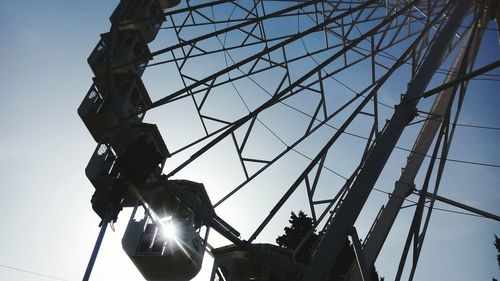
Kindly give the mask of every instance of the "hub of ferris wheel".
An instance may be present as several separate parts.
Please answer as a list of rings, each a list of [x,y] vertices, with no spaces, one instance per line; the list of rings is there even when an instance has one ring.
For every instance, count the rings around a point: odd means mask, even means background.
[[[316,248],[311,264],[307,266],[295,262],[293,251],[268,244],[251,243],[269,220],[265,221],[248,241],[241,240],[239,232],[217,215],[203,184],[185,180],[172,180],[161,173],[171,154],[156,125],[143,122],[147,110],[158,105],[151,100],[141,77],[153,56],[147,45],[154,40],[166,19],[165,14],[178,8],[181,0],[121,0],[110,19],[112,25],[110,31],[101,35],[101,39],[88,58],[88,62],[94,74],[94,82],[78,109],[78,113],[98,145],[84,171],[95,189],[91,200],[92,208],[101,219],[101,232],[83,280],[88,279],[107,225],[116,221],[122,208],[132,208],[133,210],[122,240],[123,249],[146,280],[190,280],[200,271],[205,251],[209,249],[215,260],[211,280],[327,280],[347,238],[351,237],[356,255],[346,280],[370,280],[370,271],[405,197],[412,193],[414,178],[437,133],[441,123],[434,120],[426,121],[415,144],[415,150],[408,160],[408,164],[397,183],[388,205],[381,210],[368,236],[361,246],[353,225],[372,188],[404,128],[416,115],[418,101],[453,41],[462,22],[473,5],[482,5],[466,0],[451,1],[442,5],[448,13],[445,23],[429,45],[426,56],[414,72],[406,94],[385,127],[376,134],[376,141],[368,146],[361,167],[346,184],[345,192],[326,223],[321,241]],[[387,1],[366,1],[345,10],[341,15],[351,16],[373,5],[386,5],[385,27],[400,15],[408,15],[412,9],[422,14],[423,30],[434,28],[434,23],[417,4],[400,3],[390,8]],[[458,73],[473,62],[481,37],[481,31],[469,30],[460,36],[466,38],[444,83],[453,83]],[[437,116],[444,116],[450,103],[451,87],[440,92],[431,113]],[[211,228],[230,241],[231,245],[216,249],[211,248],[208,243],[208,235]],[[482,26],[492,18],[499,17],[500,9],[493,1],[486,1],[487,12],[475,23]],[[342,1],[297,1],[297,11],[311,5],[328,3],[333,11]],[[363,40],[373,39],[380,30],[375,29],[361,35],[360,39],[340,46],[347,50]],[[231,125],[237,128],[264,109],[259,108]],[[286,96],[285,91],[269,101],[270,106]],[[262,16],[261,20],[281,15],[280,11]],[[378,85],[374,83],[366,94],[376,93]],[[327,18],[315,28],[325,30]],[[205,6],[222,4],[230,1],[213,1]],[[263,53],[277,47],[278,43],[271,47],[266,46]],[[195,5],[180,10],[195,9]]]

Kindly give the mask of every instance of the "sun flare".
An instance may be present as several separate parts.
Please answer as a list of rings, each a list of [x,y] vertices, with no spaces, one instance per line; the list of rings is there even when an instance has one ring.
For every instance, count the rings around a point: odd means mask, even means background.
[[[161,222],[163,235],[168,239],[172,240],[176,240],[178,237],[178,229],[177,227],[172,220],[171,217],[167,217],[169,218],[162,219]]]

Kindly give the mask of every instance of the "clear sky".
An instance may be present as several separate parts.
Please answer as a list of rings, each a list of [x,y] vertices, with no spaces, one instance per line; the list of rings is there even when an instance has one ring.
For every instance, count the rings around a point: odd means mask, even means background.
[[[46,277],[20,271],[15,268],[68,280],[81,280],[97,234],[99,219],[91,209],[90,202],[93,188],[83,171],[96,145],[75,111],[92,83],[92,72],[85,61],[99,39],[99,34],[110,30],[109,16],[119,1],[22,0],[16,1],[0,0],[0,80],[2,104],[0,166],[0,195],[4,200],[0,210],[4,217],[0,233],[0,280],[52,280]],[[436,211],[432,219],[415,280],[488,280],[499,275],[493,243],[494,234],[500,235],[500,224],[487,219]],[[307,161],[297,154],[288,156],[272,173],[264,175],[249,188],[218,208],[218,214],[234,225],[247,238],[287,187]],[[499,173],[497,168],[449,163],[440,190],[441,194],[496,214],[500,213]],[[229,153],[232,143],[223,143],[206,156],[179,173],[176,177],[203,182],[214,202],[240,181],[243,175],[234,154]],[[143,280],[122,249],[120,243],[129,213],[127,209],[120,216],[115,233],[108,229],[91,280]],[[499,81],[476,81],[470,84],[471,93],[466,99],[460,123],[500,127]],[[449,158],[499,164],[500,131],[463,128],[457,130]],[[146,121],[158,123],[169,148],[177,148],[200,134],[200,123],[191,122],[189,127],[175,120],[197,119],[189,102],[180,101],[174,105],[148,114]],[[391,244],[384,248],[377,263],[378,272],[392,280],[414,208],[405,208],[398,219],[398,225],[389,236]],[[144,80],[153,100],[177,90],[182,86],[173,70],[167,66],[163,70],[147,69]],[[296,132],[293,126],[305,121],[288,109],[278,107],[266,119],[281,137],[291,140]],[[272,242],[280,234],[290,212],[303,208],[304,193],[296,193],[257,241]],[[343,161],[333,161],[329,164],[346,177],[350,174],[349,167],[356,162],[348,160],[351,150],[362,149],[363,141],[346,138],[336,156]],[[393,172],[383,172],[377,188],[390,192],[407,155],[405,151],[395,151],[387,168]],[[230,88],[227,95],[211,100],[209,106],[234,117],[245,113],[245,109]],[[387,201],[387,194],[374,192],[367,203],[367,209],[356,223],[363,238],[378,208]],[[500,50],[495,32],[488,31],[476,64],[481,66],[500,58]],[[270,146],[259,146],[257,141],[249,148],[249,153],[272,155],[279,142],[262,127],[262,141],[270,141]],[[195,280],[207,280],[211,267],[211,259],[206,254],[204,267]],[[259,91],[255,86],[241,82],[242,96],[249,95]],[[325,175],[324,180],[337,190],[341,182],[337,176]],[[334,131],[326,129],[317,134],[315,142],[324,144],[324,137]],[[220,247],[226,243],[212,232],[211,243]],[[266,97],[262,92],[247,102],[258,104]],[[401,146],[412,146],[411,129],[408,138],[402,138]],[[300,150],[312,156],[316,146],[305,146]],[[306,101],[296,99],[293,104],[307,108]],[[182,155],[167,164],[172,167],[187,155]],[[385,97],[387,102],[397,102],[397,95]],[[200,66],[197,72],[212,71],[210,67]],[[162,42],[156,42],[152,50],[158,49]],[[345,78],[348,83],[355,84],[353,78]],[[264,82],[274,77],[259,77]],[[210,61],[213,66],[223,62]],[[452,208],[439,204],[443,208]]]

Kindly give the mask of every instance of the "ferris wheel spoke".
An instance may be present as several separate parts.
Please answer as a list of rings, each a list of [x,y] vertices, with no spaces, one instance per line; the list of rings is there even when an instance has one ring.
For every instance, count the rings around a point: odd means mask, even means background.
[[[461,76],[460,76],[454,80],[427,91],[420,96],[425,98],[436,94],[444,90],[452,87],[469,80],[477,76],[481,75],[497,68],[500,67],[500,60],[496,60],[498,61],[493,62],[478,69]]]

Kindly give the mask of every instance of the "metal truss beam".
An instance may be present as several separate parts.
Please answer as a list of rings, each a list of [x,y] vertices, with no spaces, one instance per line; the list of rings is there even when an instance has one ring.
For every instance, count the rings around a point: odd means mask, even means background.
[[[425,196],[431,199],[435,199],[436,200],[462,209],[487,218],[498,221],[500,222],[500,216],[479,209],[459,202],[433,193],[425,193]],[[422,194],[422,192],[417,190],[416,194]]]

